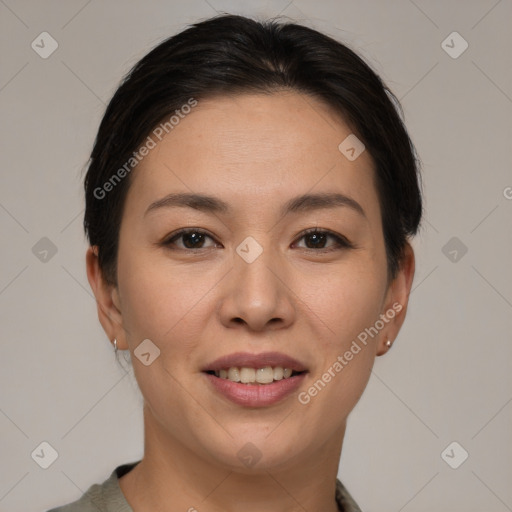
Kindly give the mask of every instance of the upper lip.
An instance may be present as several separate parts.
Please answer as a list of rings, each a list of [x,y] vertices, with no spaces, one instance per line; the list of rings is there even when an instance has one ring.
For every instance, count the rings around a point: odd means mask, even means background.
[[[238,352],[232,354],[220,357],[203,368],[202,372],[213,371],[217,371],[233,367],[244,367],[257,369],[267,367],[279,367],[288,368],[297,372],[302,372],[307,370],[306,366],[297,360],[285,354],[274,352],[265,352],[258,354],[253,354],[245,352]]]

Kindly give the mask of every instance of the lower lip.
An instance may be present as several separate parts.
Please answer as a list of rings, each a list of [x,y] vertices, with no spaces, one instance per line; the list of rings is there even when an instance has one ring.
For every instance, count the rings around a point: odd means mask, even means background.
[[[268,384],[249,384],[237,383],[227,379],[216,377],[215,375],[204,373],[216,391],[238,405],[248,407],[263,407],[272,405],[279,402],[292,393],[300,386],[306,376],[306,372]]]

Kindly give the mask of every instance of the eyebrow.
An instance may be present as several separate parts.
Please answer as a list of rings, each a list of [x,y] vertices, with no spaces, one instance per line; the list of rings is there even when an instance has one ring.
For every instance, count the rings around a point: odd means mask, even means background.
[[[358,202],[351,198],[343,194],[337,193],[325,193],[311,194],[307,193],[293,198],[285,203],[281,209],[281,215],[285,215],[289,213],[307,212],[319,209],[325,209],[339,207],[347,207],[351,209],[366,218],[364,210]],[[188,193],[171,193],[149,205],[144,214],[144,217],[150,212],[163,208],[186,207],[209,213],[228,214],[232,211],[229,204],[218,198],[202,194]]]

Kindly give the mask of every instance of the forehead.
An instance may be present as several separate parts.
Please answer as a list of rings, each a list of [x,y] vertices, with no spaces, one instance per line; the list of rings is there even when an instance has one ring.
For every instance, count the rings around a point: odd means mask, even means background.
[[[136,167],[127,199],[142,206],[174,190],[186,192],[209,193],[213,191],[227,200],[236,199],[242,208],[248,201],[284,202],[287,197],[310,192],[327,192],[336,191],[355,196],[369,208],[374,208],[377,198],[373,180],[373,162],[368,152],[364,151],[352,162],[339,150],[339,145],[350,136],[354,137],[348,125],[327,105],[316,98],[295,92],[285,91],[271,94],[247,94],[232,96],[220,96],[199,101],[189,114],[185,115],[159,140],[150,134],[157,144]]]

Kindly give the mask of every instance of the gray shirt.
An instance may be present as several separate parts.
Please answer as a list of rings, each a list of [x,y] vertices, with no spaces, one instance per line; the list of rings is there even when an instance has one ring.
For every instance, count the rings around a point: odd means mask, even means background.
[[[134,512],[128,503],[125,498],[118,481],[122,476],[130,471],[130,470],[141,461],[137,461],[116,467],[108,479],[101,484],[93,484],[83,495],[80,499],[66,505],[49,510],[46,512]],[[341,482],[337,478],[336,483],[336,499],[338,506],[340,512],[361,512],[361,510],[352,498]]]

